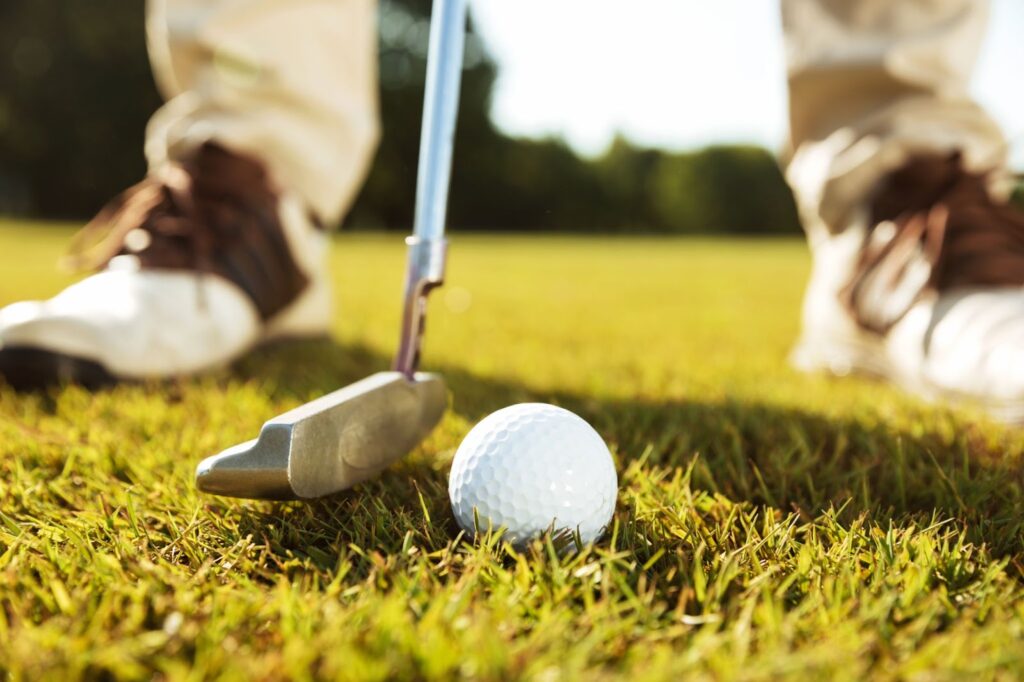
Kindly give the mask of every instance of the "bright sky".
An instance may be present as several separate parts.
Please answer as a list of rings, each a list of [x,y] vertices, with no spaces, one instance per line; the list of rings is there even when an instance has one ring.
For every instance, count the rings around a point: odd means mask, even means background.
[[[471,0],[471,10],[488,46],[501,67],[492,113],[500,128],[512,134],[530,136],[559,135],[583,153],[600,153],[618,130],[639,143],[682,149],[714,142],[751,141],[777,150],[785,138],[786,98],[778,0],[482,0]],[[1015,141],[1013,145],[1014,166],[1024,168],[1024,92],[1019,75],[1024,71],[1024,4],[1021,0],[994,0],[990,29],[976,72],[973,91]]]

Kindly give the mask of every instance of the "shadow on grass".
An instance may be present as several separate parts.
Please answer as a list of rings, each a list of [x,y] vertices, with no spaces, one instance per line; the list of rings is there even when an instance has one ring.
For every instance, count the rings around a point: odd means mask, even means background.
[[[939,411],[922,409],[921,418],[901,426],[875,419],[873,415],[839,419],[796,409],[736,400],[712,402],[638,400],[606,400],[570,393],[539,394],[522,385],[478,377],[456,367],[430,367],[444,374],[452,394],[452,409],[472,423],[502,406],[525,401],[553,402],[579,413],[597,428],[617,453],[621,473],[633,459],[646,455],[646,467],[688,467],[695,458],[692,486],[717,491],[733,500],[769,505],[810,518],[831,507],[842,507],[846,520],[866,512],[877,524],[914,515],[926,522],[933,514],[956,519],[967,528],[971,541],[987,544],[997,555],[1024,553],[1024,477],[1019,456],[1007,457],[972,424]],[[303,548],[315,537],[335,539],[350,528],[364,538],[377,532],[382,552],[404,535],[404,528],[378,529],[375,524],[383,511],[391,523],[415,523],[425,506],[435,524],[424,533],[456,533],[448,508],[445,472],[424,462],[406,462],[401,469],[362,487],[359,494],[343,494],[310,505],[282,506],[282,511],[300,524],[304,537],[280,538],[282,548]],[[237,376],[263,379],[277,398],[309,399],[388,367],[389,360],[366,348],[343,346],[326,340],[283,345],[259,351],[236,367]],[[267,520],[257,516],[250,520],[254,529]]]

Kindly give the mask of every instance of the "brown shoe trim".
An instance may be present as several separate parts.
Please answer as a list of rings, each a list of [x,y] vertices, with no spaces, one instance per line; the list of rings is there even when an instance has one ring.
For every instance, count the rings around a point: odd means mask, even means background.
[[[112,200],[74,240],[71,262],[75,267],[102,268],[118,255],[134,255],[142,268],[189,271],[219,275],[238,285],[251,299],[265,321],[291,303],[309,283],[292,256],[279,216],[278,195],[262,162],[207,142],[189,157],[157,172]]]
[[[884,334],[920,300],[955,287],[1003,287],[1024,285],[1024,211],[993,197],[989,190],[989,173],[973,173],[965,170],[960,152],[949,155],[918,155],[885,179],[871,205],[871,224],[852,278],[840,293],[840,299],[863,328]]]

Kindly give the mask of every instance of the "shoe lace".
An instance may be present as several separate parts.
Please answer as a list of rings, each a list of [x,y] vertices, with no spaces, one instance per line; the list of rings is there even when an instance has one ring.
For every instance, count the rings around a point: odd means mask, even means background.
[[[107,265],[114,257],[124,253],[138,254],[147,266],[191,269],[201,273],[214,271],[216,255],[227,251],[240,242],[256,240],[260,234],[277,230],[276,197],[261,166],[238,156],[213,143],[201,145],[190,157],[179,162],[166,164],[110,201],[73,239],[66,263],[76,269],[96,269]]]
[[[204,229],[192,193],[193,177],[180,165],[167,165],[118,195],[102,208],[99,213],[74,236],[63,264],[76,271],[95,270],[104,267],[115,257],[127,250],[134,252],[143,251],[151,246],[154,235],[175,239],[187,245],[185,250],[193,255],[191,266],[198,271],[207,271],[213,247],[210,230]]]
[[[994,198],[990,190],[992,171],[974,173],[965,169],[960,152],[943,156],[923,156],[914,158],[887,178],[872,204],[870,227],[850,282],[840,291],[840,298],[863,328],[884,334],[920,300],[957,287],[1003,287],[1024,285],[1024,212],[1011,204]]]

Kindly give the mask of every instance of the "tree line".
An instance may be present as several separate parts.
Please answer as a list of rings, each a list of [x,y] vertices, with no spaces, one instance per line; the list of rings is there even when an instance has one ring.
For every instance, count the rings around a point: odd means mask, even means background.
[[[449,213],[453,229],[591,231],[680,233],[779,233],[799,230],[792,197],[770,152],[755,146],[718,146],[682,153],[639,147],[619,137],[600,158],[582,158],[559,139],[523,139],[505,136],[489,119],[489,106],[498,69],[476,33],[471,31],[467,43]],[[147,62],[143,24],[144,3],[119,0],[35,0],[0,4],[0,210],[0,214],[47,218],[86,219],[118,192],[137,181],[145,171],[142,143],[146,120],[160,103]],[[382,139],[372,171],[345,223],[350,227],[407,230],[411,225],[423,94],[429,0],[381,0],[379,12]]]

